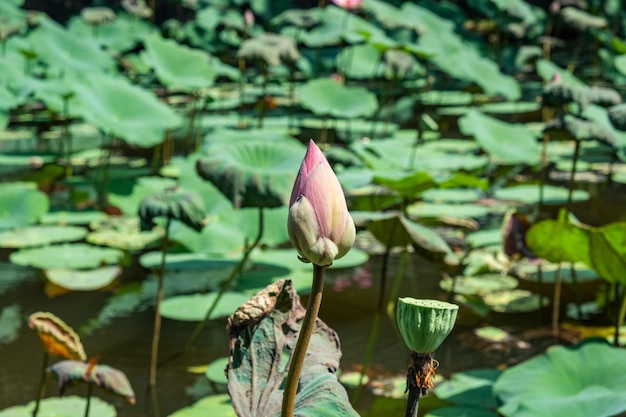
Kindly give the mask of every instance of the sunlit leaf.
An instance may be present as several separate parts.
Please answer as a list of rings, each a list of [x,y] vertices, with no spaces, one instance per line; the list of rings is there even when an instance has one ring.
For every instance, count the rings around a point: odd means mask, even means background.
[[[104,266],[104,267],[86,270],[64,269],[45,269],[45,277],[51,282],[66,289],[74,291],[89,291],[105,287],[109,285],[121,274],[122,270],[121,266]]]
[[[49,210],[49,202],[47,196],[28,184],[24,183],[6,183],[0,185],[0,230],[13,228],[23,226],[34,223]]]
[[[81,243],[73,244],[54,245],[40,248],[23,249],[13,253],[10,256],[11,262],[21,265],[36,267],[42,269],[64,268],[77,269],[88,269],[98,267],[102,265],[119,263],[123,256],[123,252],[119,250],[110,248],[103,248]]]
[[[329,78],[320,78],[309,81],[299,88],[298,93],[302,106],[317,115],[328,115],[340,118],[353,118],[370,116],[378,109],[378,103],[376,97],[373,93],[362,87],[347,87]]]
[[[169,107],[158,100],[153,94],[138,86],[134,86],[124,79],[101,75],[87,75],[75,87],[77,97],[81,104],[79,111],[83,118],[108,134],[119,136],[130,144],[146,147],[157,145],[163,141],[165,130],[177,127],[181,122],[181,118]]]
[[[169,319],[185,321],[202,321],[205,317],[207,312],[217,297],[217,293],[213,292],[205,295],[200,294],[190,295],[182,295],[165,299],[161,306],[161,315]],[[231,314],[243,303],[248,299],[247,295],[238,292],[228,291],[222,295],[219,302],[209,318],[215,318],[227,316]]]
[[[626,388],[626,381],[623,377],[626,373],[626,351],[598,341],[581,344],[572,348],[557,346],[542,354],[504,371],[494,385],[494,393],[503,404],[497,411],[507,417],[536,417],[549,416],[557,408],[561,414],[573,417],[593,416],[605,417],[618,415],[626,410],[626,397],[622,394]],[[535,382],[528,385],[528,381]]]
[[[81,227],[63,226],[35,226],[31,227],[16,229],[10,231],[0,232],[0,247],[11,248],[21,248],[35,246],[40,246],[53,243],[68,242],[81,240],[85,237],[87,230]]]
[[[486,369],[472,369],[467,371],[454,373],[451,378],[438,384],[434,389],[434,393],[440,398],[458,405],[468,405],[491,409],[497,406],[496,400],[492,392],[493,385],[502,372],[496,369]]]
[[[211,415],[223,417],[238,417],[233,408],[228,394],[219,394],[217,395],[212,395],[204,398],[187,407],[178,410],[168,416],[169,417],[198,417],[207,415]]]
[[[35,331],[42,342],[44,350],[50,355],[63,357],[67,359],[86,360],[86,354],[79,337],[74,330],[70,327],[62,320],[53,314],[48,312],[37,312],[30,315],[28,321],[29,327]]]
[[[60,398],[45,398],[40,403],[40,408],[37,415],[40,417],[83,417],[87,401],[85,398],[74,396],[68,396]],[[90,416],[107,417],[116,417],[117,413],[114,406],[96,397],[90,398]],[[25,405],[16,406],[10,407],[0,411],[0,417],[32,417],[33,411],[35,407],[35,400]]]

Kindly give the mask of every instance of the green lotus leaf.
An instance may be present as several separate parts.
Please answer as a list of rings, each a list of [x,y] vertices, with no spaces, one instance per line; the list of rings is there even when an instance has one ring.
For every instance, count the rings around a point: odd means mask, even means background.
[[[17,303],[3,308],[0,312],[0,346],[12,343],[18,338],[22,324],[21,309]]]
[[[538,144],[534,134],[523,126],[507,123],[485,115],[479,111],[471,110],[459,120],[459,127],[462,133],[466,135],[473,136],[485,151],[494,158],[496,162],[514,165],[522,163],[530,165],[535,165],[539,163],[540,155],[540,145]]]
[[[439,286],[446,291],[450,291],[454,290],[455,293],[467,295],[482,294],[503,290],[510,290],[515,289],[518,285],[518,280],[511,276],[496,274],[483,274],[485,275],[467,276],[459,276],[452,278],[447,277],[441,280]]]
[[[190,406],[178,410],[168,416],[169,417],[196,417],[206,415],[213,415],[223,417],[237,417],[237,415],[232,407],[230,397],[226,394],[220,394],[216,395],[211,395],[199,400]]]
[[[616,138],[614,142],[607,140],[603,142],[611,145],[615,148],[623,152],[626,147],[626,132],[616,129],[613,125],[609,113],[607,109],[598,105],[591,104],[584,109],[583,114],[584,117],[598,124],[611,132],[611,136]]]
[[[538,356],[505,370],[494,385],[494,393],[503,404],[498,410],[505,417],[537,417],[548,416],[554,410],[558,409],[560,413],[573,417],[591,416],[604,417],[619,415],[626,410],[626,397],[622,394],[626,388],[626,351],[603,342],[591,341],[572,348],[557,346]],[[526,384],[531,379],[535,384]],[[590,367],[596,371],[589,372]]]
[[[206,213],[203,199],[197,192],[178,188],[170,188],[159,193],[148,196],[143,199],[139,206],[138,213],[141,221],[140,228],[143,231],[151,230],[155,226],[154,217],[164,217],[177,220],[192,228],[197,231],[201,231],[205,223]]]
[[[315,115],[326,116],[328,115],[340,118],[349,118],[368,117],[374,114],[378,107],[378,102],[375,95],[366,89],[361,87],[347,87],[329,78],[317,78],[319,79],[310,80],[298,89],[298,94],[302,107],[313,112]]]
[[[540,271],[537,262],[525,260],[521,260],[514,263],[511,268],[511,273],[515,276],[521,279],[538,283],[547,284],[554,284],[556,280],[557,272],[562,282],[569,285],[575,281],[580,285],[587,283],[596,282],[601,279],[598,273],[589,267],[582,263],[566,266],[547,262],[541,263]],[[555,235],[554,239],[559,242],[561,238]]]
[[[474,248],[485,247],[492,246],[501,245],[503,240],[502,231],[501,229],[487,229],[470,233],[466,236],[466,240],[469,245]]]
[[[451,378],[438,384],[434,389],[434,393],[440,398],[457,405],[482,407],[480,408],[493,409],[498,405],[492,392],[492,387],[502,372],[501,370],[485,368],[486,369],[472,369],[467,371],[454,373]]]
[[[515,201],[521,202],[527,204],[537,204],[540,199],[540,189],[539,185],[533,184],[522,184],[495,190],[494,197],[502,200]],[[548,185],[543,185],[543,204],[550,205],[561,205],[566,203],[568,196],[568,188]],[[589,193],[583,190],[574,190],[572,197],[572,202],[580,202],[589,199]]]
[[[69,417],[83,417],[87,399],[75,396],[66,396],[61,398],[44,398],[40,403],[40,408],[37,415],[40,417],[56,417],[60,416]],[[117,413],[114,406],[96,397],[90,398],[90,415],[101,417],[116,417]],[[33,411],[35,407],[35,400],[28,403],[29,404],[6,408],[0,412],[0,417],[32,417]]]
[[[239,141],[235,143],[230,143],[226,146],[220,144],[209,147],[206,153],[197,160],[197,170],[199,175],[212,183],[231,201],[235,208],[250,207],[277,207],[288,204],[293,184],[305,149],[301,143],[291,140],[277,140],[267,141],[253,140],[247,142]]]
[[[18,265],[16,265],[7,261],[8,262],[0,262],[0,267],[3,272],[0,276],[0,295],[11,290],[21,283],[35,278],[28,269]]]
[[[492,292],[482,295],[482,298],[485,304],[493,311],[501,313],[518,313],[535,311],[548,304],[546,298],[526,290],[516,289],[511,290],[504,290],[496,292]]]
[[[16,227],[25,226],[36,222],[49,210],[49,201],[47,196],[30,185],[26,183],[6,183],[0,185],[0,230],[12,229]]]
[[[48,17],[39,17],[39,27],[29,35],[28,40],[36,54],[49,65],[55,68],[85,74],[107,72],[111,72],[115,66],[112,56],[106,53],[92,39],[74,36],[63,27]]]
[[[608,25],[607,19],[601,16],[597,16],[579,8],[568,6],[570,7],[563,7],[560,11],[559,15],[565,24],[581,32],[588,31],[594,29],[602,29]]]
[[[258,35],[242,42],[237,53],[237,57],[248,59],[258,59],[264,61],[267,65],[272,66],[281,64],[282,62],[293,63],[300,59],[300,57],[295,40],[289,37],[270,33],[262,33]]]
[[[280,25],[286,23],[305,29],[316,25],[321,22],[321,16],[322,11],[318,8],[312,8],[308,9],[293,9],[287,10],[272,18],[271,23],[276,25]]]
[[[426,172],[418,171],[412,173],[408,173],[403,171],[392,171],[388,172],[378,172],[374,175],[373,182],[384,186],[399,193],[401,196],[411,198],[416,196],[421,192],[436,186],[436,182],[430,174]]]
[[[623,284],[626,282],[626,222],[615,222],[590,231],[589,252],[590,261],[585,262],[591,265],[599,274],[602,277],[609,282]],[[568,245],[574,243],[568,241]]]
[[[161,84],[172,90],[192,91],[197,89],[210,87],[214,83],[215,72],[210,62],[213,58],[202,50],[190,48],[170,39],[165,39],[157,34],[145,38],[144,43],[146,48],[142,55],[142,59],[153,68]]]
[[[611,123],[615,128],[622,131],[626,131],[626,104],[621,104],[610,107],[608,110],[608,116]]]
[[[611,130],[598,123],[568,114],[551,120],[545,123],[544,132],[549,134],[554,138],[569,140],[578,140],[585,141],[596,140],[613,146],[617,146],[617,139]]]
[[[163,301],[160,312],[163,317],[175,320],[186,321],[203,321],[207,312],[217,297],[217,292],[207,294],[183,295],[168,298]],[[210,317],[212,319],[231,315],[239,306],[247,301],[248,296],[242,293],[230,291],[224,292],[217,305]]]
[[[128,14],[124,13],[119,13],[116,19],[97,26],[96,30],[82,19],[77,16],[72,17],[69,21],[68,26],[68,31],[77,37],[91,40],[110,50],[121,52],[130,50],[141,40],[155,32],[155,27]]]
[[[40,248],[24,249],[15,252],[10,255],[11,262],[19,265],[36,267],[42,269],[53,269],[57,268],[76,269],[87,269],[96,268],[102,265],[119,263],[123,256],[123,252],[119,250],[108,248],[103,248],[85,244],[77,243],[79,244],[68,244],[48,246]]]
[[[128,216],[136,216],[138,207],[143,199],[154,194],[176,186],[177,182],[169,178],[155,177],[142,177],[135,180],[124,180],[118,179],[109,181],[108,194],[110,204],[120,209],[122,213]]]
[[[446,188],[444,189],[430,189],[425,191],[421,196],[424,201],[439,203],[471,203],[481,199],[481,193],[474,189],[466,188]]]
[[[68,242],[81,240],[87,235],[87,230],[81,227],[63,226],[33,226],[31,227],[16,229],[9,231],[0,232],[0,247],[11,248],[22,248],[34,246],[40,246],[53,243]]]
[[[528,246],[535,255],[554,263],[565,262],[582,262],[591,266],[590,250],[591,240],[591,235],[590,231],[579,227],[567,220],[555,220],[547,219],[539,222],[530,227],[526,235],[525,239]]]
[[[85,270],[67,269],[45,269],[45,277],[52,283],[64,288],[74,291],[89,291],[99,289],[109,285],[122,273],[122,268],[118,266],[106,266],[98,268]]]
[[[116,78],[102,74],[97,75],[85,75],[83,80],[75,85],[76,94],[80,104],[79,112],[85,120],[93,124],[106,133],[120,137],[130,144],[145,147],[153,146],[162,142],[165,130],[174,128],[180,125],[181,119],[172,109],[158,100],[153,94],[138,86],[133,85],[121,78]]]
[[[219,358],[213,361],[209,364],[207,369],[204,375],[205,375],[208,380],[213,382],[217,384],[227,385],[228,381],[226,374],[226,368],[228,364],[229,358],[224,356],[223,358]]]
[[[492,411],[475,407],[467,406],[455,406],[451,407],[443,407],[428,411],[423,417],[457,417],[461,416],[482,417],[498,417],[498,414]]]
[[[504,101],[506,102],[487,103],[479,106],[479,110],[485,113],[500,115],[514,115],[518,116],[527,113],[537,112],[541,107],[540,103],[531,101],[527,102],[520,101],[514,102]]]
[[[407,207],[407,212],[410,216],[414,216],[420,218],[439,218],[443,217],[460,218],[478,218],[486,216],[490,211],[487,206],[476,204],[456,204],[430,203],[419,202],[411,205]]]
[[[436,107],[445,106],[466,106],[471,104],[474,100],[474,96],[470,93],[463,91],[457,91],[447,90],[443,91],[439,90],[432,90],[420,93],[418,97],[420,104],[427,106],[432,106]]]
[[[90,228],[94,230],[87,235],[87,242],[97,245],[132,251],[144,249],[160,240],[164,234],[163,228],[154,228],[149,231],[141,231],[139,226],[140,222],[139,217],[135,216],[130,217],[126,216],[115,216],[93,221],[90,224]]]
[[[337,55],[336,62],[337,67],[341,73],[351,78],[362,79],[368,79],[375,78],[380,74],[381,58],[381,54],[376,48],[369,44],[364,44],[360,45],[355,45],[346,47]]]

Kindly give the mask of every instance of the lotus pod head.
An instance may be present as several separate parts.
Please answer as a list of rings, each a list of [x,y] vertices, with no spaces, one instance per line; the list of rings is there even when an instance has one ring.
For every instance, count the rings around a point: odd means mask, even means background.
[[[447,336],[454,326],[456,320],[458,309],[458,305],[436,300],[424,299],[417,299],[409,297],[398,298],[397,315],[397,320],[400,331],[406,344],[411,351],[422,353],[429,353],[434,352]]]

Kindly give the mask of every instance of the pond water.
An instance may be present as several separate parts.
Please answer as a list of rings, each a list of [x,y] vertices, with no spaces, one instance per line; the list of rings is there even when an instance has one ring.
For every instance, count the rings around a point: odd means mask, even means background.
[[[35,269],[19,268],[24,278],[0,295],[0,306],[19,304],[23,320],[18,339],[13,343],[0,346],[0,409],[32,401],[35,397],[41,369],[42,353],[39,340],[26,324],[27,316],[35,311],[51,311],[78,330],[98,313],[111,294],[103,292],[76,292],[50,298],[44,294],[45,281]],[[380,281],[381,255],[373,255],[369,262],[359,267],[343,270],[329,270],[321,313],[321,318],[339,333],[343,349],[342,371],[359,370],[363,359],[377,303]],[[196,324],[164,319],[160,347],[160,364],[158,374],[158,393],[162,417],[193,403],[195,399],[212,392],[204,375],[188,372],[188,367],[206,364],[229,353],[224,319],[210,321],[192,352],[181,352]],[[153,324],[153,310],[149,309],[126,318],[113,319],[112,323],[81,338],[88,356],[98,356],[101,362],[123,370],[129,377],[137,396],[136,405],[131,406],[122,399],[96,390],[95,395],[113,404],[121,417],[153,416],[148,388],[149,363]],[[478,367],[493,367],[517,362],[542,350],[546,344],[546,338],[539,338],[530,344],[515,343],[494,348],[478,343],[472,332],[477,322],[473,318],[465,323],[461,321],[435,355],[441,364],[438,372],[445,376],[453,372]],[[369,376],[390,377],[404,374],[408,360],[408,352],[395,325],[395,317],[382,319]],[[437,285],[441,277],[439,267],[415,254],[410,254],[399,296],[445,299],[446,295]],[[506,323],[506,329],[515,335],[538,324],[536,312],[513,316],[490,316],[490,324]],[[355,407],[365,415],[374,397],[366,390]],[[386,295],[389,291],[398,265],[398,255],[392,255],[388,273]],[[68,388],[67,394],[86,395],[85,386]],[[57,395],[54,382],[49,379],[45,396]],[[146,271],[137,270],[129,279],[140,279]]]

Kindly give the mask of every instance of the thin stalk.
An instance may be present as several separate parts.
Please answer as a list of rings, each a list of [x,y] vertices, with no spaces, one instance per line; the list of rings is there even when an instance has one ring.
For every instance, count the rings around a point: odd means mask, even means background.
[[[240,73],[239,82],[238,80],[239,100],[238,112],[239,120],[238,125],[239,128],[243,127],[243,119],[244,97],[244,86],[245,78],[244,73],[245,75],[246,62],[244,58],[238,58],[238,68]]]
[[[573,194],[573,190],[575,183],[575,177],[577,162],[579,157],[580,145],[580,140],[576,140],[575,147],[570,175],[569,188],[567,201],[566,208],[568,212],[571,212],[571,207]]]
[[[189,115],[187,131],[186,137],[185,142],[186,140],[186,152],[190,152],[189,151],[192,147],[194,137],[193,133],[194,133],[195,122],[197,111],[196,106],[197,108],[197,103],[199,95],[198,91],[192,93],[191,109]]]
[[[89,382],[87,384],[87,390],[86,401],[85,412],[84,417],[89,417],[90,405],[93,388],[93,383]]]
[[[580,303],[579,290],[579,286],[577,274],[576,269],[574,263],[570,263],[570,274],[573,288],[574,298],[574,302],[576,306],[577,315],[579,320],[583,319],[582,318],[582,312]]]
[[[47,376],[46,370],[48,365],[49,357],[48,352],[44,352],[44,356],[39,387],[36,400],[35,408],[33,411],[32,417],[36,417],[38,413],[40,407],[40,403],[45,391],[45,384]]]
[[[163,238],[162,251],[162,256],[160,269],[158,277],[158,282],[156,303],[154,325],[153,337],[151,355],[150,374],[149,383],[151,387],[156,387],[157,367],[158,352],[161,326],[161,320],[160,309],[163,298],[163,288],[165,269],[166,254],[168,247],[168,243],[171,218],[168,216],[165,227],[165,234]]]
[[[259,220],[258,233],[252,245],[247,245],[242,258],[232,271],[227,279],[221,285],[220,291],[207,312],[204,318],[196,327],[190,338],[185,346],[185,350],[189,350],[196,342],[203,328],[209,320],[211,315],[217,306],[222,296],[231,286],[234,280],[239,276],[245,265],[253,249],[260,243],[264,230],[264,219],[263,208],[259,207]]]
[[[419,401],[421,393],[421,389],[417,388],[410,388],[408,394],[407,404],[405,412],[405,417],[417,417],[419,408]]]
[[[70,135],[69,124],[69,97],[63,96],[63,114],[64,118],[63,129],[63,134],[65,146],[65,156],[66,164],[65,177],[70,178],[73,172],[73,168],[71,164],[72,144],[72,139]]]
[[[292,355],[283,394],[281,417],[294,417],[295,401],[299,380],[310,339],[314,330],[322,300],[324,281],[324,275],[325,267],[320,266],[313,264],[313,280],[307,308],[306,312],[297,341],[296,346]]]
[[[263,126],[264,118],[267,111],[268,106],[266,102],[267,98],[267,89],[269,78],[269,72],[267,64],[263,64],[263,81],[262,88],[261,101],[260,106],[261,106],[259,114],[258,127],[260,130]]]
[[[562,285],[561,274],[561,263],[559,263],[556,270],[555,279],[555,285],[553,299],[552,325],[552,331],[554,339],[558,339],[559,335],[559,324],[560,306]]]
[[[626,314],[626,290],[623,290],[622,293],[620,306],[618,315],[617,316],[615,331],[614,342],[615,347],[620,345],[619,340],[619,336],[620,330],[624,322]]]

